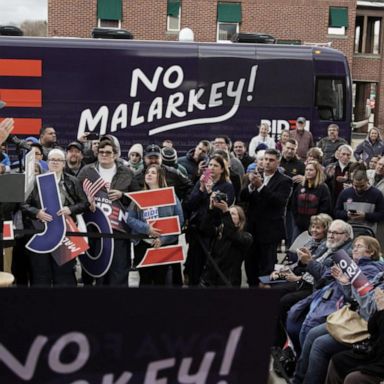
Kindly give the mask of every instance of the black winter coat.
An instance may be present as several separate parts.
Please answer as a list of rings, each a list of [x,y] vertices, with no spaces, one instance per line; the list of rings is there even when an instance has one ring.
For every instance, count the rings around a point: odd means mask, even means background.
[[[64,172],[62,178],[63,182],[63,186],[68,196],[63,206],[68,206],[72,215],[74,219],[76,215],[84,212],[88,208],[89,204],[88,200],[80,185],[79,181],[74,177],[65,173]],[[42,209],[37,185],[36,183],[32,192],[29,196],[25,203],[21,204],[21,208],[23,215],[26,219],[26,227],[32,227],[28,223],[29,219],[36,219],[37,214]]]
[[[214,211],[219,209],[209,209],[200,226],[200,231],[212,236],[211,247],[211,256],[223,274],[231,284],[233,286],[241,286],[241,268],[246,252],[252,244],[252,235],[247,232],[238,230],[235,226],[233,222],[229,211],[225,213],[220,212],[221,220],[221,224],[218,226],[215,225],[215,215]],[[221,286],[226,285],[212,263],[208,258],[202,277],[202,284],[206,286]]]
[[[252,192],[249,191],[248,186],[243,189],[240,194],[240,198],[242,202],[248,202],[247,216],[248,226],[248,231],[253,235],[254,241],[261,243],[273,243],[281,241],[285,236],[285,223],[286,206],[292,190],[292,180],[278,171],[276,171],[269,181],[267,185],[262,188],[260,192],[256,190]]]

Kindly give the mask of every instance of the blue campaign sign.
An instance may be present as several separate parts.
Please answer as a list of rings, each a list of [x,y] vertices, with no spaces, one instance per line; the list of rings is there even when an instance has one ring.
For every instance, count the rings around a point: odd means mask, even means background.
[[[104,238],[100,238],[100,242],[95,242],[94,240],[90,239],[89,243],[90,247],[85,254],[79,256],[82,266],[87,273],[96,278],[104,275],[108,270],[111,264],[114,250],[114,242],[113,238]],[[96,212],[87,211],[82,215],[87,226],[87,230],[94,228],[100,233],[111,234],[113,233],[110,221],[102,209],[96,206]]]
[[[45,232],[34,235],[31,240],[27,243],[26,248],[31,251],[37,253],[48,253],[57,249],[61,244],[65,235],[66,228],[64,216],[58,216],[57,213],[62,207],[59,192],[54,173],[49,173],[37,176],[37,183],[41,205],[49,215],[50,214],[53,218],[52,222],[45,223]]]

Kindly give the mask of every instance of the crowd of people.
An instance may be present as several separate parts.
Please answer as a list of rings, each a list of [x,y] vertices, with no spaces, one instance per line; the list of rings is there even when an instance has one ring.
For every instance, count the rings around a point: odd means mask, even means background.
[[[139,270],[141,285],[219,287],[244,285],[242,269],[244,265],[247,286],[265,288],[278,287],[281,294],[278,323],[274,348],[281,354],[288,338],[292,343],[297,361],[292,383],[379,383],[384,375],[383,346],[383,314],[384,264],[381,260],[381,250],[384,243],[384,145],[378,129],[372,128],[364,141],[354,149],[340,136],[337,124],[329,124],[327,136],[315,143],[310,132],[305,129],[306,119],[299,116],[294,130],[282,131],[277,142],[272,139],[269,124],[260,124],[258,134],[247,143],[218,134],[213,140],[202,140],[180,158],[171,140],[143,147],[141,143],[135,143],[128,149],[128,158],[122,158],[120,144],[115,136],[105,135],[96,140],[87,140],[87,135],[60,148],[54,127],[42,127],[39,137],[26,138],[35,155],[37,175],[49,171],[54,172],[63,208],[56,214],[73,217],[94,208],[101,203],[85,186],[85,181],[100,177],[106,201],[128,213],[123,224],[130,236],[114,238],[113,258],[108,273],[97,279],[82,271],[81,281],[85,285],[127,286],[129,272],[139,264],[148,249],[179,243],[179,235],[165,236],[148,221],[167,216],[177,216],[185,234],[188,248],[185,264],[146,267]],[[18,285],[56,285],[77,286],[80,280],[75,275],[75,261],[58,266],[51,254],[34,254],[23,247],[28,239],[25,235],[13,248],[11,269]],[[370,350],[362,356],[353,355],[353,345],[337,341],[327,330],[327,317],[347,305],[354,305],[358,315],[367,322],[370,335]],[[1,204],[2,217],[21,221],[23,228],[38,228],[53,218],[42,206],[36,186],[23,204]],[[177,197],[175,206],[141,208],[129,199],[127,192],[159,189],[173,186]],[[351,285],[344,272],[334,263],[334,255],[340,250],[346,251],[374,288],[363,297]],[[283,240],[297,261],[284,269],[276,270],[278,250]],[[0,155],[0,173],[12,172],[12,164],[3,145]],[[8,119],[0,123],[0,140],[4,141],[11,128],[12,122]],[[261,283],[262,275],[282,282],[272,286]],[[298,248],[293,247],[298,238],[308,231],[307,241]],[[355,228],[371,236],[354,236]]]

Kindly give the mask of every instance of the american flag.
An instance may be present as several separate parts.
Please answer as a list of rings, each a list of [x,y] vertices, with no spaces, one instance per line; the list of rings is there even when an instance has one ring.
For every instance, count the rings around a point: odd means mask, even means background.
[[[106,181],[101,177],[99,177],[96,181],[92,182],[87,178],[84,179],[83,184],[83,189],[86,194],[88,198],[92,198],[104,187],[108,189],[110,188],[110,183]]]

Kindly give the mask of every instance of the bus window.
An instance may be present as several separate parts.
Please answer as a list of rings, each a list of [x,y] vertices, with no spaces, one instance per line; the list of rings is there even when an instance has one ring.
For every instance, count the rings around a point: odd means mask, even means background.
[[[317,78],[316,89],[316,96],[315,105],[318,109],[320,121],[321,120],[340,121],[345,119],[345,83],[343,79],[337,78]]]

